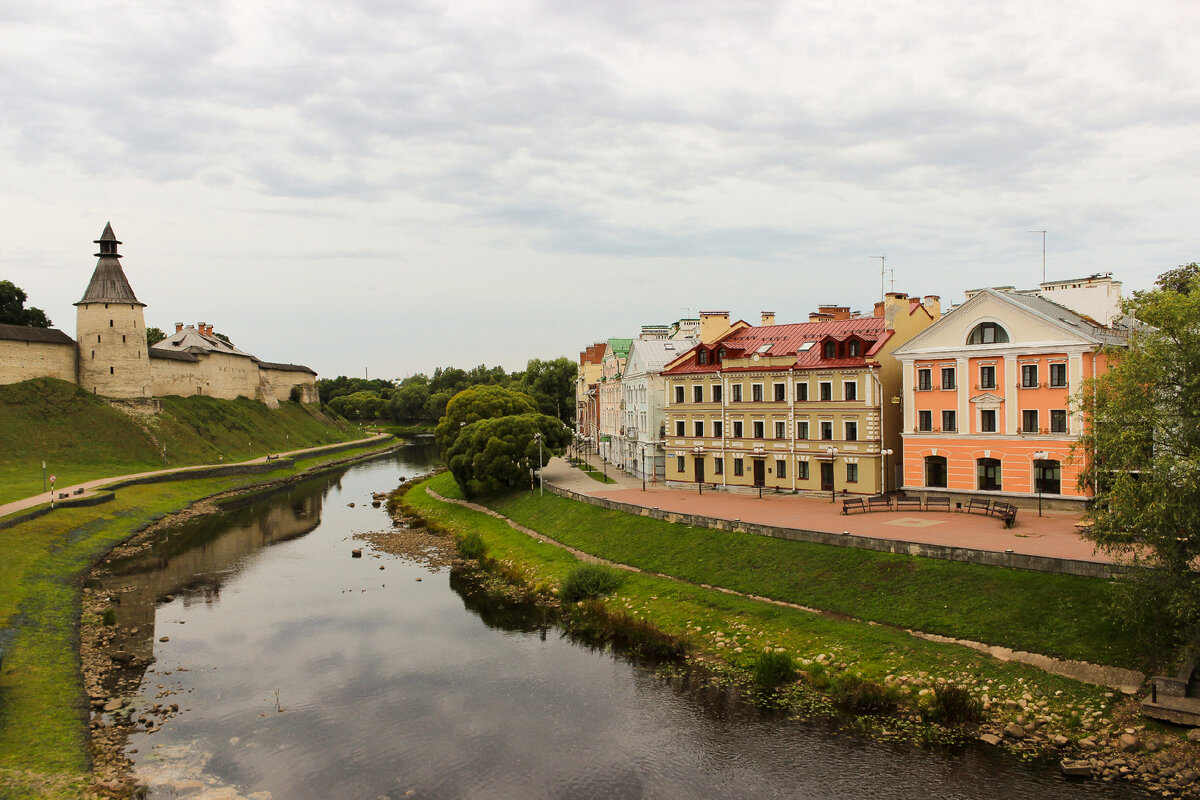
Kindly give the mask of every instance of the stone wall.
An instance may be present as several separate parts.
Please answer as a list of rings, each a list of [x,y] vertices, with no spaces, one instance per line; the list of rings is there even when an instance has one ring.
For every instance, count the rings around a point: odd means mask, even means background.
[[[254,399],[258,397],[259,374],[256,362],[244,356],[215,353],[200,356],[198,361],[179,361],[171,359],[156,358],[152,360],[153,392],[154,396],[191,396],[200,395],[226,399],[235,399],[240,396]]]
[[[311,373],[303,371],[282,370],[266,368],[260,366],[260,370],[274,388],[276,401],[283,402],[290,400],[292,387],[300,387],[300,403],[316,403],[320,401],[315,381],[315,376]]]
[[[0,341],[0,384],[15,383],[39,377],[51,377],[76,384],[76,344],[17,341],[4,339]]]
[[[142,306],[135,304],[97,302],[79,305],[77,312],[77,345],[79,350],[77,382],[85,391],[111,398],[152,397],[151,373]]]

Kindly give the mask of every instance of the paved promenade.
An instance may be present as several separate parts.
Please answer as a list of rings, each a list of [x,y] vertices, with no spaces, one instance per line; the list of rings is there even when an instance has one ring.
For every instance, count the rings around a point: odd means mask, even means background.
[[[115,476],[106,477],[66,486],[56,486],[54,492],[55,497],[65,492],[73,499],[88,497],[96,494],[98,489],[116,482],[146,477],[172,474],[237,464],[251,464],[266,463],[267,454],[259,458],[237,462],[225,462],[217,464],[196,465]],[[30,497],[0,505],[0,518],[50,502],[51,492],[42,492]],[[333,448],[344,447],[348,442],[338,443],[269,454],[272,459],[284,456],[307,455]],[[392,434],[381,433],[369,438],[351,441],[366,444],[386,440]],[[78,495],[73,494],[80,489],[84,490]]]
[[[842,503],[805,496],[764,493],[763,497],[710,490],[700,495],[693,489],[642,488],[642,482],[609,465],[609,477],[617,480],[616,484],[602,484],[556,457],[543,471],[546,482],[572,491],[634,505],[716,518],[783,527],[883,538],[898,541],[977,549],[1111,564],[1113,559],[1082,537],[1075,526],[1081,515],[1074,512],[1044,510],[1040,518],[1036,509],[1020,508],[1015,527],[1007,530],[1001,520],[985,515],[954,512],[895,511],[841,514]]]

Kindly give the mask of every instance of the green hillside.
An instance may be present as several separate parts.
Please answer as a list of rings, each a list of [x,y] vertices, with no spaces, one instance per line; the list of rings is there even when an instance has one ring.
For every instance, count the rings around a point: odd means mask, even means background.
[[[359,429],[324,414],[317,407],[285,402],[276,411],[250,399],[220,400],[208,397],[163,398],[163,411],[155,416],[133,418],[71,384],[56,379],[42,378],[0,387],[0,504],[42,492],[42,461],[61,487],[100,477],[193,464],[240,461],[279,451],[360,438]]]

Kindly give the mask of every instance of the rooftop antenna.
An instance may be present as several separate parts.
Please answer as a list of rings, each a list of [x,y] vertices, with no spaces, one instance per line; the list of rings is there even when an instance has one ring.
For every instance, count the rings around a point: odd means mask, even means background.
[[[1046,230],[1030,230],[1029,233],[1040,233],[1042,236],[1042,246],[1043,244],[1042,253],[1043,257],[1042,272],[1042,283],[1046,283]]]
[[[886,254],[881,256],[875,256],[870,258],[876,258],[881,260],[881,301],[886,300],[885,288],[886,268]]]
[[[895,272],[894,267],[889,269],[889,273],[891,286],[890,287],[892,292],[895,293]]]

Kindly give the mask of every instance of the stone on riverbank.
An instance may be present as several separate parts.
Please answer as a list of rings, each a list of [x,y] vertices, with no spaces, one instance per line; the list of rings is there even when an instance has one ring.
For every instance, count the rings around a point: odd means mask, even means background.
[[[1060,768],[1063,775],[1070,777],[1092,777],[1093,771],[1089,762],[1082,760],[1063,759],[1060,763]]]

